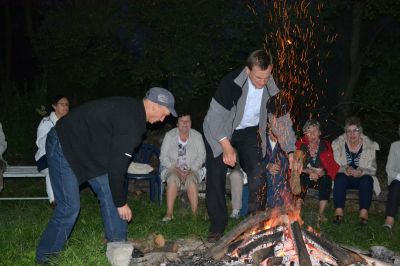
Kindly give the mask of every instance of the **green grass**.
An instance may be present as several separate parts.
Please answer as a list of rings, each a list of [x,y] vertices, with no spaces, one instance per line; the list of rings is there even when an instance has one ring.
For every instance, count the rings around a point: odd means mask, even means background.
[[[0,201],[0,231],[1,265],[34,265],[35,251],[38,240],[51,215],[52,211],[47,201]],[[192,236],[205,238],[208,230],[208,221],[204,201],[200,202],[199,214],[196,218],[190,214],[190,210],[180,207],[177,200],[175,208],[175,220],[166,224],[160,221],[165,213],[166,208],[165,203],[160,207],[148,200],[148,195],[132,196],[129,202],[134,214],[133,220],[129,225],[129,239],[143,239],[152,234],[161,233],[168,240]],[[81,191],[81,212],[76,225],[66,247],[58,259],[54,261],[54,265],[108,265],[105,255],[105,249],[103,229],[97,201],[88,188]],[[340,225],[333,224],[329,221],[321,226],[320,231],[327,238],[338,243],[366,249],[374,245],[383,245],[395,251],[400,251],[400,222],[398,221],[391,235],[382,229],[382,225],[384,218],[382,213],[370,213],[369,225],[361,228],[358,224],[357,212],[348,212],[345,216],[345,222]],[[12,196],[44,196],[45,185],[43,180],[26,179],[28,180],[5,180],[5,191],[1,192],[1,197]],[[316,207],[307,201],[302,216],[306,224],[316,228]],[[238,221],[229,220],[228,230],[236,225]],[[333,213],[332,207],[326,213]]]

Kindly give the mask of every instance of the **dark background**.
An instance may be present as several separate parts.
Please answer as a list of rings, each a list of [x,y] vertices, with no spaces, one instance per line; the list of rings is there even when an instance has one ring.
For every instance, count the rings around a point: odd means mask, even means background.
[[[189,111],[193,116],[194,127],[199,130],[211,99],[220,79],[232,69],[242,66],[249,52],[261,48],[270,50],[274,58],[274,78],[290,99],[292,116],[298,135],[304,121],[309,117],[317,118],[323,126],[323,136],[331,140],[343,132],[343,120],[351,114],[361,116],[365,133],[381,145],[380,159],[385,160],[391,142],[398,140],[398,126],[400,122],[400,51],[399,47],[400,33],[400,1],[391,0],[339,1],[229,1],[213,0],[193,1],[163,0],[156,1],[100,0],[43,1],[25,0],[13,1],[2,0],[0,4],[0,118],[8,143],[7,159],[11,164],[32,163],[35,150],[36,129],[42,115],[41,108],[47,105],[50,97],[57,94],[68,94],[73,107],[88,100],[115,95],[125,95],[141,98],[150,86],[162,86],[171,90],[176,97],[178,111]],[[162,135],[165,124],[149,128],[149,135]],[[167,124],[173,125],[176,121],[168,119]]]

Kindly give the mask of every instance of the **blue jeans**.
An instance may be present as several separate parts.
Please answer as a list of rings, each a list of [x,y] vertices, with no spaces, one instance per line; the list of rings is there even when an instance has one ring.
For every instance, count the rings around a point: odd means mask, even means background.
[[[40,262],[46,262],[50,256],[55,255],[61,251],[65,244],[74,226],[80,210],[80,205],[79,184],[76,177],[64,155],[55,128],[48,133],[46,144],[46,151],[51,181],[53,188],[56,204],[53,214],[46,228],[41,237],[36,253],[36,260]],[[119,217],[117,209],[114,204],[109,185],[108,175],[103,175],[91,179],[88,181],[92,189],[97,195],[100,205],[104,228],[107,241],[113,242],[127,241],[127,223]]]
[[[333,192],[333,199],[335,208],[339,208],[343,209],[345,205],[346,195],[346,189],[355,189],[359,190],[359,210],[364,209],[369,210],[371,203],[372,199],[373,187],[373,178],[368,175],[364,175],[358,178],[352,177],[353,176],[348,176],[343,173],[338,173],[335,178]]]

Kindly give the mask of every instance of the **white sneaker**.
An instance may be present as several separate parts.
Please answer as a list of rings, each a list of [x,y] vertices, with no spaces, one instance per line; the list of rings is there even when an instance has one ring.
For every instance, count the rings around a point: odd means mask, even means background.
[[[111,242],[107,243],[107,248],[106,255],[109,262],[112,266],[129,266],[132,255],[133,247],[133,245],[129,243],[125,242]]]
[[[237,209],[233,209],[231,214],[230,217],[231,218],[235,219],[239,219],[240,217],[239,211],[241,211]]]

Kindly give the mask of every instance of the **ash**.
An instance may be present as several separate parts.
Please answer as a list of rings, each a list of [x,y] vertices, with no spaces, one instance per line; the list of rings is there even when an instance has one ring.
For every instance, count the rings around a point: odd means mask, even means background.
[[[181,258],[182,262],[177,263],[177,262],[165,264],[161,264],[161,266],[245,266],[252,265],[251,263],[249,264],[245,264],[239,261],[233,261],[235,260],[228,261],[222,262],[224,261],[218,261],[198,256],[194,256],[190,258]]]

